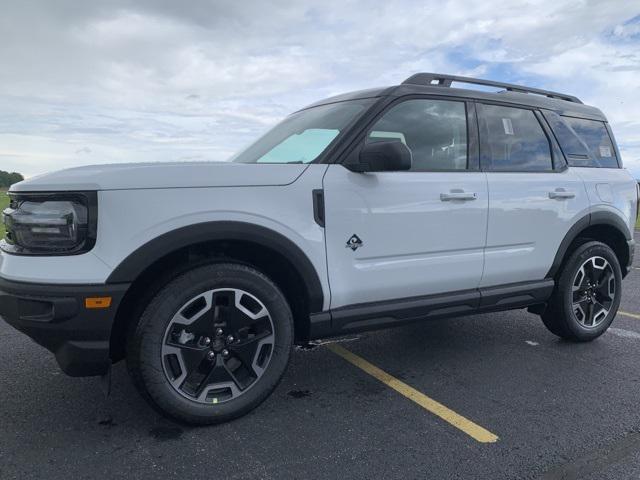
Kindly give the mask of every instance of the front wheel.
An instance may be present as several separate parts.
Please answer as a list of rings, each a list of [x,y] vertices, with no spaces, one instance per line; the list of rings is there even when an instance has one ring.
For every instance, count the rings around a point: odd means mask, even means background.
[[[192,424],[210,424],[223,422],[241,416],[259,405],[273,390],[281,378],[289,361],[293,340],[293,321],[291,312],[283,294],[273,282],[255,269],[242,265],[226,263],[197,267],[169,282],[150,302],[128,340],[127,363],[134,382],[145,398],[165,414]]]
[[[548,306],[542,317],[543,322],[551,332],[567,340],[583,342],[593,340],[603,334],[610,326],[620,305],[622,276],[619,261],[611,248],[600,242],[590,241],[581,245],[575,250],[564,264]]]

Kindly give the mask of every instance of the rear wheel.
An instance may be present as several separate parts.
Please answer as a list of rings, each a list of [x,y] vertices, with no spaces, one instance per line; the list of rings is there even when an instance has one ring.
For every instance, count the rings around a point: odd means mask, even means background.
[[[542,317],[543,322],[551,332],[565,339],[575,341],[591,341],[603,334],[609,327],[615,317],[620,303],[622,274],[618,259],[610,247],[600,242],[590,241],[581,245],[575,250],[564,264],[548,306]]]
[[[127,363],[134,382],[147,400],[164,413],[189,423],[200,424],[218,423],[241,416],[257,406],[271,393],[283,375],[289,360],[293,339],[293,323],[291,311],[282,293],[265,275],[249,267],[235,264],[213,264],[196,268],[169,282],[149,304],[129,338]]]

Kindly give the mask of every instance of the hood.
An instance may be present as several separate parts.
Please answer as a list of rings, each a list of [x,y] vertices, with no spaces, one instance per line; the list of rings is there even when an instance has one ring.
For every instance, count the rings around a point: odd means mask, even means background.
[[[57,191],[83,191],[106,190],[184,188],[193,187],[226,187],[287,185],[293,182],[303,173],[307,166],[303,164],[247,164],[223,162],[177,162],[175,163],[141,163],[100,165],[72,168],[37,176],[13,185],[10,190],[14,192]]]

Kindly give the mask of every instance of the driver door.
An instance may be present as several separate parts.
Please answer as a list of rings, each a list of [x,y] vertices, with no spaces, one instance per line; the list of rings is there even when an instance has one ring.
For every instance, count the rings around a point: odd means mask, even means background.
[[[482,277],[487,224],[488,198],[486,177],[478,168],[477,135],[474,106],[461,101],[424,98],[414,98],[397,102],[387,109],[366,133],[360,143],[389,139],[401,140],[412,151],[412,168],[408,171],[365,173],[355,173],[338,164],[329,165],[324,180],[326,222],[325,233],[332,309],[349,305],[476,289]]]

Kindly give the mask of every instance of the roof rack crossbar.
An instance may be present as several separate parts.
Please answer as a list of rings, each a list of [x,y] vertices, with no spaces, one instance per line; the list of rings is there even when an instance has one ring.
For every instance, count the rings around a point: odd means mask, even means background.
[[[503,88],[508,91],[523,93],[531,93],[545,96],[551,98],[559,99],[576,103],[582,103],[582,101],[576,97],[571,95],[540,89],[518,85],[470,77],[431,73],[418,73],[413,75],[404,81],[403,84],[426,85],[435,86],[450,87],[453,82],[479,85]]]

